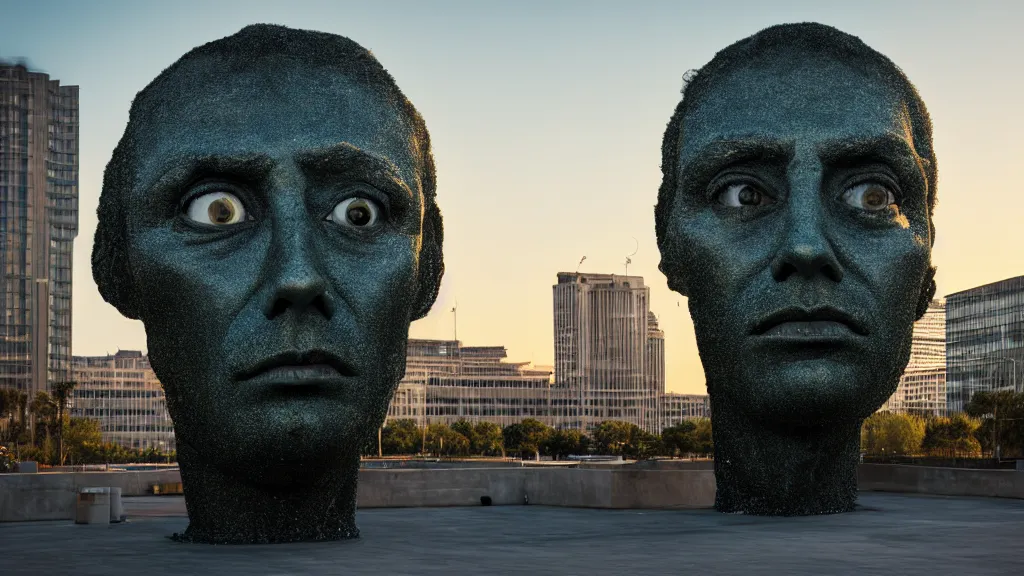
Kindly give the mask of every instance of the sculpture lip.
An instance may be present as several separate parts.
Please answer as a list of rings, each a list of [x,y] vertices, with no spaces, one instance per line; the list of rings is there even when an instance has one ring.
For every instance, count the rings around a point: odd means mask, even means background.
[[[340,377],[352,377],[357,376],[356,369],[335,354],[324,350],[315,349],[303,352],[297,351],[287,351],[270,357],[241,372],[238,376],[238,380],[247,380],[277,368],[298,368],[322,366],[328,366],[336,371]]]
[[[852,315],[842,310],[831,307],[820,307],[811,309],[795,308],[788,308],[770,314],[756,324],[752,331],[752,335],[763,335],[774,327],[787,322],[836,322],[847,325],[854,334],[865,337],[869,333],[865,325]]]

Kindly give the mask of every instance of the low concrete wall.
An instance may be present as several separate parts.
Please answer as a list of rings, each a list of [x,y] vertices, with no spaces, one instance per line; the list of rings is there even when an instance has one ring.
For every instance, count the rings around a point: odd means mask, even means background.
[[[493,505],[512,505],[529,504],[592,508],[709,508],[714,502],[714,476],[710,471],[583,470],[572,468],[540,467],[502,468],[376,470],[360,469],[358,504],[359,508],[469,506],[480,505],[482,496],[490,497]],[[125,497],[145,495],[153,484],[180,482],[179,471],[141,471],[137,472],[117,472],[17,474],[0,474],[0,521],[56,520],[73,518],[76,494],[83,487],[120,487]]]
[[[481,505],[481,496],[490,496],[494,505],[522,504],[526,473],[532,471],[522,468],[504,467],[500,468],[434,469],[412,469],[396,470],[360,469],[357,504],[361,508],[447,506],[464,506]]]
[[[531,504],[572,507],[641,509],[688,508],[707,508],[713,505],[715,494],[714,472],[709,469],[652,469],[619,466],[614,469],[594,469],[547,467],[518,467],[443,469],[360,469],[358,506],[362,508],[448,506],[480,506],[482,496],[490,497],[493,505]],[[125,497],[148,494],[151,485],[180,482],[178,470],[158,471],[0,474],[0,522],[73,519],[76,494],[81,487],[119,487]],[[981,470],[874,464],[864,464],[859,467],[859,488],[866,490],[942,495],[1024,498],[1024,472],[1009,470]]]
[[[0,474],[0,522],[17,521],[73,519],[75,510],[76,496],[80,488],[101,487],[120,487],[123,496],[137,496],[147,494],[151,485],[163,483],[180,482],[180,473],[176,470],[165,471],[48,473],[28,473]]]
[[[526,468],[412,470],[380,470],[364,469],[360,471],[358,502],[359,508],[465,506],[480,505],[482,496],[490,497],[493,505],[514,505],[527,503],[539,505],[596,508],[706,508],[713,505],[715,488],[713,472],[705,471],[587,470],[571,468]]]
[[[1024,498],[1024,472],[1013,470],[989,470],[929,467],[909,465],[861,464],[858,471],[859,490],[874,491],[899,492],[937,495]]]

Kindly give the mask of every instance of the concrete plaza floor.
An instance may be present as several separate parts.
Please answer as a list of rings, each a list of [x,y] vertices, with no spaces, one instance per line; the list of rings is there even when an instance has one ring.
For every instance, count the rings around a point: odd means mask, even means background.
[[[640,511],[577,509],[534,506],[380,509],[360,510],[357,517],[362,534],[358,540],[324,543],[247,546],[218,546],[175,543],[166,537],[187,527],[181,496],[125,498],[129,522],[107,526],[82,526],[63,521],[0,524],[0,574],[158,575],[413,574],[608,574],[635,575],[672,574],[847,574],[868,575],[955,574],[959,575],[1024,574],[1024,500],[931,497],[862,492],[859,511],[847,514],[797,518],[769,518],[721,514],[711,511]]]

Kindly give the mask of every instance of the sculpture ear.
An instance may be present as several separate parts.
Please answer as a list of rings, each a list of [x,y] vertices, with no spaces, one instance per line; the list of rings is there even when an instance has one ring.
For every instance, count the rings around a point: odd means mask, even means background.
[[[924,277],[922,284],[916,311],[915,321],[921,319],[927,311],[929,305],[935,294],[937,288],[935,280],[935,276],[937,269],[935,266],[929,268]]]
[[[444,272],[444,267],[442,246],[443,240],[443,222],[439,209],[436,204],[432,203],[427,207],[424,222],[422,240],[419,258],[419,275],[412,317],[413,321],[423,318],[429,313],[436,300]]]
[[[133,319],[139,319],[139,306],[127,255],[128,239],[127,223],[121,198],[126,196],[117,188],[126,182],[124,162],[111,162],[106,169],[104,184],[97,211],[98,221],[91,258],[93,277],[104,300],[116,307],[124,316]]]

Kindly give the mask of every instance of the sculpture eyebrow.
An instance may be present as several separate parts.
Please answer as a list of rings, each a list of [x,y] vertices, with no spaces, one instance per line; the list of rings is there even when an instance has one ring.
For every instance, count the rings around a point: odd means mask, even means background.
[[[841,164],[860,161],[887,161],[895,158],[902,159],[912,162],[919,167],[927,165],[927,160],[919,156],[908,141],[893,133],[887,133],[883,135],[859,138],[850,138],[830,140],[819,145],[818,150],[819,157],[825,164]]]
[[[337,144],[318,149],[308,150],[295,155],[295,161],[309,177],[319,177],[325,174],[340,173],[347,174],[352,173],[356,176],[368,180],[372,183],[387,184],[399,188],[411,198],[415,193],[404,180],[397,166],[388,159],[367,152],[347,142]]]
[[[149,188],[154,190],[186,184],[205,174],[228,174],[249,179],[260,179],[266,177],[273,168],[274,162],[269,155],[260,153],[231,155],[213,154],[172,157],[165,164],[165,169]]]
[[[769,164],[787,164],[793,154],[794,142],[756,136],[746,137],[714,140],[701,148],[694,158],[683,166],[680,174],[685,176],[685,180],[699,186],[704,184],[719,172],[733,165],[754,162]]]
[[[880,163],[890,167],[905,185],[920,186],[927,190],[927,181],[926,170],[930,160],[919,156],[909,141],[895,133],[887,133],[880,136],[841,139],[825,142],[818,147],[818,154],[824,165],[840,167],[849,167],[865,163]]]

